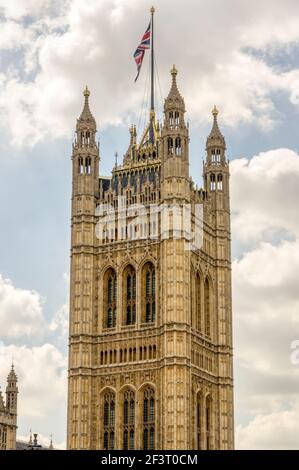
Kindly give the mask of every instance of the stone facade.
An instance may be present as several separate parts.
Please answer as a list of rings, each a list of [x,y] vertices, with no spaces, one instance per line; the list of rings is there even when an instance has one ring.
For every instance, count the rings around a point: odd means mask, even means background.
[[[184,120],[185,104],[177,86],[177,72],[174,66],[172,70],[172,85],[164,106],[165,118],[162,127],[157,123],[153,111],[139,145],[136,139],[136,127],[130,128],[130,144],[121,165],[115,164],[110,178],[99,177],[99,147],[95,140],[96,124],[89,107],[89,90],[85,90],[85,105],[77,124],[72,156],[73,169],[69,367],[68,408],[68,449],[232,449],[234,445],[233,399],[230,217],[229,194],[229,166],[225,156],[226,144],[218,126],[216,107],[213,111],[213,126],[207,141],[207,154],[203,169],[204,189],[197,189],[189,175],[189,130]],[[190,235],[183,225],[177,225],[185,209],[189,215],[191,230],[196,231],[196,207],[202,208],[202,244],[190,242]],[[166,226],[162,208],[169,208]]]
[[[7,378],[6,397],[6,401],[5,403],[0,389],[0,450],[16,450],[16,441],[17,419],[17,397],[18,393],[17,382],[17,377],[14,370],[14,366],[12,364],[11,370]]]

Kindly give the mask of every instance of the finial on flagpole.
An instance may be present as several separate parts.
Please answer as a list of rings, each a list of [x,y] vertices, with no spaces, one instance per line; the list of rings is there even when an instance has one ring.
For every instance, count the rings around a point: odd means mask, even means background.
[[[83,95],[85,96],[85,100],[86,98],[87,100],[90,95],[90,92],[87,85],[86,84],[85,90],[84,88]]]
[[[151,14],[153,15],[155,13],[155,9],[153,5],[150,10]]]
[[[215,117],[217,117],[219,113],[218,109],[217,108],[215,104],[214,107],[212,111],[212,115]]]

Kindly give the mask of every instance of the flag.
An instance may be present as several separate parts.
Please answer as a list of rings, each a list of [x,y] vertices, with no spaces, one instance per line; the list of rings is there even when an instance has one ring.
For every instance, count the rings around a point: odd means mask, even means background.
[[[150,49],[151,29],[151,23],[149,23],[149,25],[145,32],[139,45],[134,54],[134,58],[137,66],[137,75],[135,79],[135,83],[136,82],[139,76],[139,75],[143,61],[144,56],[147,49]]]

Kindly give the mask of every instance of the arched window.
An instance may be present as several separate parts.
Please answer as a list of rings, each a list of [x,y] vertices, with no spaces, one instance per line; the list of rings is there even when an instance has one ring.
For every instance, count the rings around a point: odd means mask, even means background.
[[[123,414],[123,450],[134,450],[135,446],[135,395],[133,391],[128,390],[124,393]]]
[[[178,126],[179,126],[180,120],[180,116],[178,111],[176,111],[175,114],[175,125]]]
[[[91,174],[91,158],[87,157],[89,158],[86,158],[85,163],[85,173],[87,174]]]
[[[216,179],[215,174],[211,174],[210,177],[210,187],[211,191],[215,191],[216,189]]]
[[[83,159],[81,156],[78,161],[78,166],[79,174],[83,174],[84,172]]]
[[[218,149],[216,151],[216,157],[217,163],[220,163],[221,161],[221,151],[222,150]]]
[[[155,446],[155,393],[152,388],[148,388],[144,391],[143,410],[143,450],[154,450]]]
[[[173,140],[170,136],[168,139],[168,155],[173,155],[173,150],[174,152],[173,145]]]
[[[142,271],[142,293],[143,303],[142,307],[143,315],[142,321],[145,321],[146,323],[155,322],[156,316],[156,302],[155,298],[156,294],[156,277],[155,268],[153,264],[149,262],[150,263],[146,263]]]
[[[201,427],[202,407],[202,401],[200,393],[197,394],[196,405],[196,428],[197,450],[201,450]]]
[[[105,314],[106,316],[105,327],[110,328],[114,328],[116,325],[116,315],[117,293],[117,279],[115,271],[113,269],[109,269],[104,277],[105,281],[104,285],[106,286],[104,290],[104,297],[106,301],[105,304]]]
[[[210,286],[208,278],[206,278],[204,288],[204,307],[205,321],[204,330],[206,335],[210,337],[211,332],[210,317],[211,306],[210,305],[211,296],[210,295]]]
[[[223,187],[223,178],[222,174],[218,174],[217,179],[217,189],[221,191],[222,191]]]
[[[175,151],[176,155],[181,155],[182,151],[181,146],[181,141],[180,137],[177,137],[175,140]]]
[[[206,450],[211,450],[212,448],[212,400],[210,396],[206,396],[205,416],[205,432]]]
[[[211,159],[212,163],[215,163],[216,161],[216,150],[214,149],[212,149],[211,154]]]
[[[199,274],[199,273],[196,274],[195,285],[195,305],[196,325],[196,329],[200,331],[201,331],[201,280]]]
[[[125,272],[124,278],[125,288],[125,321],[126,325],[130,325],[135,324],[136,320],[136,274],[134,269],[132,266],[128,266]]]
[[[172,110],[170,113],[169,111],[169,120],[170,126],[173,126],[174,124],[174,118]]]
[[[114,450],[115,446],[115,393],[108,391],[110,392],[105,393],[104,398],[104,422],[103,431],[104,435],[103,436],[104,450]]]

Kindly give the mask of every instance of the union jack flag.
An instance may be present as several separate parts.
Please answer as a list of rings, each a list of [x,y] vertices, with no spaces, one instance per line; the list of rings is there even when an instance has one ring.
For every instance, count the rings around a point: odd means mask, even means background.
[[[149,23],[149,25],[145,33],[144,34],[140,43],[134,54],[134,58],[137,66],[137,75],[135,79],[135,83],[136,82],[139,76],[145,53],[146,49],[150,49],[151,29],[151,23]]]

